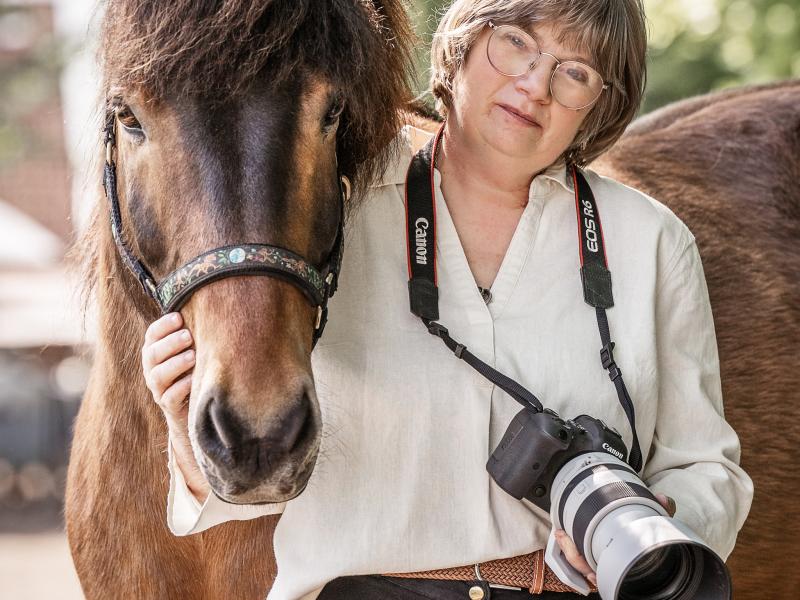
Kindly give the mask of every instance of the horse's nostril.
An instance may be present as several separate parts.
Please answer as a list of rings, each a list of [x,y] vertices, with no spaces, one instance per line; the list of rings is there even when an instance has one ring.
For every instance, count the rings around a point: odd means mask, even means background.
[[[283,420],[282,427],[275,433],[283,438],[283,444],[281,444],[287,451],[291,452],[302,442],[306,439],[312,424],[311,403],[307,395],[303,393],[298,400],[287,413]]]
[[[235,448],[241,445],[248,435],[246,427],[234,412],[228,407],[227,403],[215,397],[210,400],[206,406],[205,413],[202,418],[198,434],[200,444],[206,454],[213,459],[224,461],[231,460]]]
[[[211,425],[219,440],[226,449],[230,450],[236,443],[237,439],[241,439],[242,430],[236,419],[224,404],[213,399],[208,406],[208,413]]]
[[[275,461],[296,452],[313,437],[315,430],[312,402],[308,394],[303,391],[281,412],[276,415],[260,430],[243,420],[224,398],[213,397],[208,402],[201,418],[198,436],[200,445],[206,455],[221,467],[224,463],[227,468],[243,469],[261,473],[274,467]]]

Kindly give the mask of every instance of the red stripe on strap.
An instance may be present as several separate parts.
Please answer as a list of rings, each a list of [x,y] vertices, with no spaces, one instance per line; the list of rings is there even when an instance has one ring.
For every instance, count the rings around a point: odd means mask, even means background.
[[[579,190],[576,172],[576,167],[572,165],[571,169],[572,171],[573,185],[575,196],[575,201],[577,222],[580,259],[581,268],[584,263],[582,232],[581,219],[581,213],[579,199]]]

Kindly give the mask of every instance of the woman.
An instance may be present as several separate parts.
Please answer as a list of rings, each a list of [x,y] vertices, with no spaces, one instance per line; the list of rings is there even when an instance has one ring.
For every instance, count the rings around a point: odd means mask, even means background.
[[[279,572],[269,598],[529,598],[529,591],[492,587],[481,581],[453,581],[430,571],[528,555],[544,547],[551,527],[546,513],[507,494],[489,478],[484,464],[519,408],[516,402],[453,355],[408,311],[404,197],[407,168],[415,151],[427,142],[428,134],[406,127],[398,137],[399,155],[353,220],[339,292],[331,305],[331,322],[312,359],[325,429],[320,458],[306,490],[291,502],[264,506],[230,506],[210,495],[189,446],[184,399],[190,388],[191,336],[177,315],[168,315],[150,326],[143,353],[146,378],[170,425],[172,483],[167,516],[173,532],[185,536],[227,520],[283,512],[274,540]],[[631,448],[630,427],[599,361],[596,315],[582,300],[575,229],[575,199],[567,163],[585,164],[615,142],[638,109],[644,83],[645,27],[640,0],[457,0],[443,17],[432,46],[432,89],[446,118],[434,176],[440,322],[473,353],[533,391],[549,407],[566,417],[593,414],[617,429]],[[723,418],[715,335],[702,268],[692,234],[666,207],[634,190],[586,170],[601,218],[616,304],[607,312],[625,382],[636,407],[636,429],[645,463],[640,475],[669,511],[688,524],[724,558],[730,553],[753,496],[751,481],[738,466],[739,440]],[[593,584],[595,574],[563,532],[556,537],[569,562]],[[579,597],[569,592],[544,592],[543,598]]]

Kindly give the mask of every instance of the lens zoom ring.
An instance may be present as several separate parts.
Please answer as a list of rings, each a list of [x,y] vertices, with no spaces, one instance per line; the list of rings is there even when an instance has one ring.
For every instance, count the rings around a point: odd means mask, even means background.
[[[601,471],[615,470],[622,471],[626,471],[637,475],[631,468],[626,465],[617,463],[600,463],[586,469],[573,478],[560,495],[558,511],[559,522],[563,528],[565,526],[564,515],[565,507],[571,493],[581,482],[593,475]]]
[[[623,481],[619,481],[606,484],[588,495],[577,511],[573,522],[572,537],[581,555],[585,556],[584,549],[584,540],[587,529],[593,518],[608,504],[627,497],[639,497],[658,502],[648,488],[642,485]]]

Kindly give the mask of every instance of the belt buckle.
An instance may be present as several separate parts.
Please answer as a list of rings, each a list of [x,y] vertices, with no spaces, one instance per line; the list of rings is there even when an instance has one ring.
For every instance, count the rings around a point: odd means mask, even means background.
[[[478,581],[486,583],[490,588],[499,589],[511,590],[518,591],[522,591],[524,588],[499,584],[491,583],[485,580],[482,576],[479,563],[474,563],[474,570],[476,577]]]

